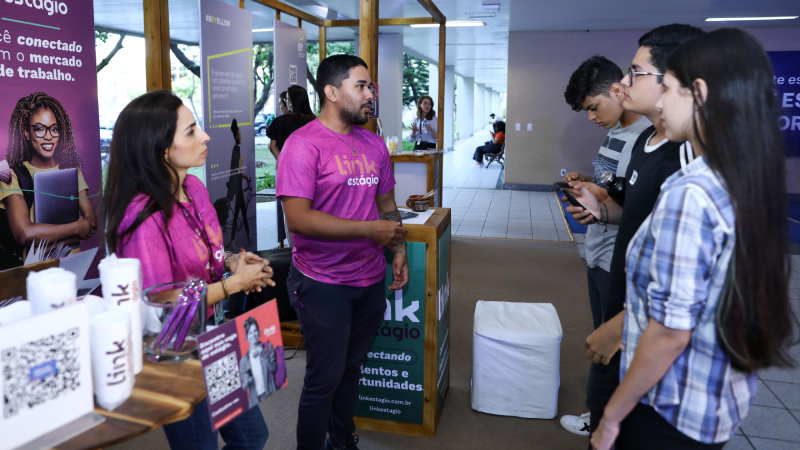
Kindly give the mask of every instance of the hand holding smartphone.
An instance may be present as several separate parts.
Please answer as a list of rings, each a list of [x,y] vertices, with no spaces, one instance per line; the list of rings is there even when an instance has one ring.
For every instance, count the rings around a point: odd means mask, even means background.
[[[584,210],[588,209],[582,205],[567,189],[575,189],[567,183],[562,181],[558,181],[552,184],[556,189],[561,191],[567,199],[567,202],[572,206],[578,207]],[[593,214],[591,215],[596,219],[594,220],[599,220]]]

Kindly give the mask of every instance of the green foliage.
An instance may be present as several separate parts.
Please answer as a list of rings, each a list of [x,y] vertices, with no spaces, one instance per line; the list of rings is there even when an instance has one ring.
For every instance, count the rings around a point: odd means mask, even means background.
[[[326,52],[327,56],[331,56],[341,54],[355,55],[355,42],[326,42]],[[319,65],[319,43],[309,43],[307,47],[307,66],[314,78]]]
[[[266,189],[271,189],[275,187],[275,175],[267,173],[262,177],[257,178],[256,189],[257,192]]]
[[[201,127],[203,118],[202,103],[202,95],[200,79],[178,61],[175,55],[171,53],[172,65],[172,90],[183,100],[185,105],[191,109]],[[178,46],[185,56],[197,64],[200,59],[200,50],[198,46],[190,46],[179,44]]]
[[[429,63],[404,53],[403,56],[404,67],[403,72],[403,106],[408,107],[415,106],[420,96],[428,94],[429,78]]]
[[[95,30],[95,39],[96,37],[95,45],[96,47],[107,42],[110,33],[101,31]]]
[[[409,142],[408,140],[404,139],[402,141],[402,150],[405,151],[413,151],[415,144],[414,142]]]

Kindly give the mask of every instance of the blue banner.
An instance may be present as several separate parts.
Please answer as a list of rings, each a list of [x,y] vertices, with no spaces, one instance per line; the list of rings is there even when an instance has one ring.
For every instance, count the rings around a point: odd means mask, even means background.
[[[800,51],[784,51],[780,52],[768,52],[773,67],[776,98],[780,108],[779,126],[784,136],[787,157],[800,157]]]

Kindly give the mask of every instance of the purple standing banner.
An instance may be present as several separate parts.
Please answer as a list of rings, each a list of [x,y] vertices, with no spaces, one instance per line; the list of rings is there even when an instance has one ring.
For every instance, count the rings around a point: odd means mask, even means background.
[[[50,0],[34,1],[6,0],[0,10],[0,91],[0,192],[0,243],[0,269],[22,265],[21,244],[14,239],[8,219],[8,208],[28,207],[32,223],[36,221],[33,197],[29,194],[26,203],[15,201],[27,184],[31,190],[41,172],[77,168],[78,191],[73,193],[74,182],[51,185],[47,192],[76,196],[88,186],[89,201],[66,200],[70,218],[88,214],[95,215],[99,232],[105,220],[100,215],[100,197],[94,195],[101,192],[101,165],[93,4],[91,0]],[[80,242],[81,251],[96,248],[100,237],[98,232],[87,240],[78,235],[68,236],[71,241]],[[99,251],[89,271],[89,278],[97,276],[97,263],[103,255]],[[74,223],[57,224],[74,229]],[[53,179],[52,173],[43,176]],[[32,183],[26,182],[29,173]]]
[[[242,247],[249,251],[257,251],[255,155],[252,56],[252,17],[251,12],[214,0],[199,0],[200,20],[201,74],[203,92],[204,128],[211,138],[208,147],[209,152],[206,162],[206,185],[223,231],[225,250],[237,251]]]

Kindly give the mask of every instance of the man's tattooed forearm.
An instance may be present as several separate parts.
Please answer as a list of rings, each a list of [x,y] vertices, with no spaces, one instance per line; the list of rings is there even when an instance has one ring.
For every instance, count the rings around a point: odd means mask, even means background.
[[[402,219],[401,221],[399,210],[395,209],[394,211],[388,211],[381,214],[381,219],[400,223],[402,226]],[[405,253],[405,241],[403,236],[401,236],[397,243],[395,250],[393,252],[394,255],[403,254]]]

